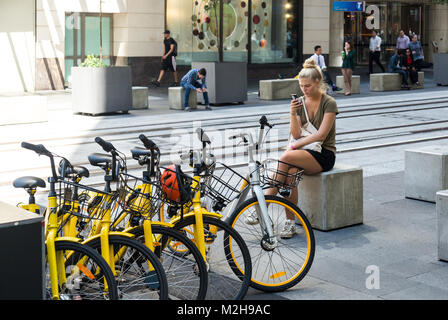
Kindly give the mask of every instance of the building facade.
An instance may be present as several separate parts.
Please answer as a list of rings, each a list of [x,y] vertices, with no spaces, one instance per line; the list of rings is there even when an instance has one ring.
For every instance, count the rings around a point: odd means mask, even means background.
[[[80,65],[89,54],[102,55],[104,62],[109,65],[131,65],[134,85],[147,85],[157,76],[163,51],[163,31],[168,28],[178,44],[177,62],[182,75],[188,69],[192,61],[242,61],[248,63],[248,77],[255,79],[276,77],[280,74],[287,77],[295,75],[304,59],[314,53],[314,45],[321,45],[329,66],[341,66],[341,52],[344,39],[350,39],[356,48],[358,65],[368,63],[368,39],[372,28],[376,28],[383,39],[382,59],[386,61],[392,52],[400,29],[418,34],[425,48],[425,56],[428,61],[432,60],[433,42],[437,43],[439,52],[448,52],[448,5],[434,4],[432,0],[386,0],[365,2],[365,8],[369,8],[370,12],[354,12],[334,11],[333,0],[96,0],[0,0],[0,44],[3,49],[0,53],[0,92],[30,92],[38,90],[59,90],[70,85],[71,66]]]

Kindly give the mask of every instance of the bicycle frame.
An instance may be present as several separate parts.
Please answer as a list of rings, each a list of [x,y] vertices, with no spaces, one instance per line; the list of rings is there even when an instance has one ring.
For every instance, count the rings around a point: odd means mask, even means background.
[[[242,191],[239,197],[232,204],[229,212],[231,212],[241,204],[245,200],[251,190],[253,196],[257,198],[259,205],[256,209],[257,215],[259,217],[260,225],[262,232],[268,236],[268,240],[271,245],[275,245],[277,241],[272,225],[269,221],[270,221],[268,210],[264,195],[263,189],[260,182],[260,166],[254,155],[254,149],[255,151],[255,156],[259,157],[260,153],[260,147],[261,147],[264,134],[264,126],[262,125],[260,129],[257,142],[255,144],[251,132],[243,132],[229,138],[231,139],[242,138],[244,142],[248,143],[248,151],[249,159],[248,166],[249,172],[246,179],[249,181],[250,188],[246,188],[246,184],[244,182],[240,189]]]
[[[46,150],[44,146],[40,145],[35,145],[24,142],[22,142],[22,147],[34,151],[40,155],[45,155],[49,157],[51,166],[52,176],[48,178],[48,180],[50,187],[48,195],[48,207],[45,216],[45,242],[50,276],[51,292],[51,296],[53,300],[59,300],[59,284],[64,285],[67,281],[65,270],[65,260],[63,255],[56,253],[56,242],[59,240],[67,240],[75,242],[79,242],[79,239],[68,237],[59,237],[58,234],[58,203],[56,190],[55,186],[58,180],[58,177],[56,173],[53,154]],[[28,205],[22,205],[22,207],[32,210],[35,212],[40,212],[40,207],[33,202]]]

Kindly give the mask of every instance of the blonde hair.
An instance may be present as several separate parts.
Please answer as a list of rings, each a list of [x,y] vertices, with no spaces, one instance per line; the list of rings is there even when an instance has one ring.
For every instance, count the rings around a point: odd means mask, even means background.
[[[311,58],[307,58],[303,64],[303,68],[302,69],[299,73],[298,75],[298,79],[310,79],[314,82],[319,81],[320,83],[320,89],[323,94],[327,91],[328,87],[323,78],[323,75],[321,70],[319,66],[317,65],[315,60]]]

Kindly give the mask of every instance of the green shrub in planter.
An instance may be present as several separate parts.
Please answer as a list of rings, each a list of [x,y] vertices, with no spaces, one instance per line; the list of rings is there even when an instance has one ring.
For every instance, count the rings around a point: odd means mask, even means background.
[[[83,67],[91,67],[95,68],[102,67],[106,67],[106,64],[104,64],[101,58],[92,54],[89,54],[81,65]]]

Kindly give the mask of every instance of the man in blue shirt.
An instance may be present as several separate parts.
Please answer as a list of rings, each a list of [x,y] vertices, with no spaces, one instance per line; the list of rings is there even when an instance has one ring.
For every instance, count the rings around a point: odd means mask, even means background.
[[[189,112],[192,109],[188,105],[189,95],[191,90],[195,90],[199,93],[203,92],[204,101],[206,110],[212,110],[209,105],[209,101],[207,88],[206,83],[206,71],[204,67],[200,69],[192,69],[182,78],[181,82],[181,86],[185,88],[184,105],[185,111]]]
[[[408,78],[407,74],[403,68],[402,57],[402,53],[400,50],[396,50],[396,53],[390,58],[388,66],[388,72],[391,73],[398,73],[401,75],[402,79],[402,83],[401,87],[405,89],[409,89],[408,84]]]

